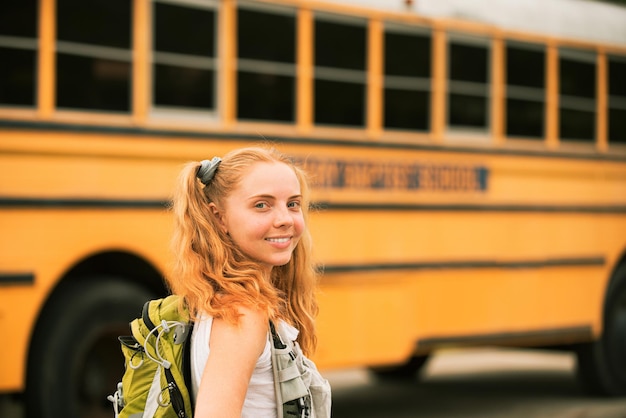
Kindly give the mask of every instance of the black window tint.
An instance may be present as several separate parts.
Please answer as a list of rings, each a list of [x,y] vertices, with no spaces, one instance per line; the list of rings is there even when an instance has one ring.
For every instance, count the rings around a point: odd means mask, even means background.
[[[431,67],[431,41],[430,36],[423,35],[389,32],[385,32],[385,39],[384,49],[385,57],[385,74],[390,75],[414,77],[430,77]]]
[[[449,123],[452,125],[472,127],[477,127],[481,128],[487,126],[487,115],[486,113],[487,99],[483,97],[458,94],[449,94]]]
[[[242,119],[249,119],[283,121],[287,122],[294,120],[294,112],[295,82],[294,77],[260,73],[246,72],[238,71],[237,111],[238,117]]]
[[[608,56],[608,89],[609,93],[608,126],[608,138],[610,143],[617,143],[626,144],[626,57],[622,57]]]
[[[506,102],[507,107],[506,116],[506,125],[507,135],[512,136],[519,136],[540,138],[544,136],[544,106],[543,102],[538,102],[525,100],[513,99],[508,98]]]
[[[449,76],[450,80],[475,82],[480,83],[486,83],[488,79],[488,52],[485,47],[458,43],[451,43],[450,46],[449,64],[450,68]]]
[[[560,137],[566,140],[582,140],[587,141],[595,137],[595,122],[596,116],[595,112],[561,108],[559,117],[560,125]]]
[[[366,27],[339,23],[316,19],[315,24],[315,66],[319,66],[358,70],[365,70],[366,66]]]
[[[539,88],[544,88],[545,84],[545,53],[541,51],[508,46],[506,50],[506,79],[508,85],[512,85]]]
[[[430,93],[423,91],[419,91],[392,89],[386,88],[384,95],[385,110],[384,113],[384,126],[387,128],[413,130],[428,130],[429,125],[430,109],[429,103],[430,99]]]
[[[609,141],[612,143],[617,143],[626,144],[626,109],[609,109]]]
[[[295,42],[296,38],[295,27],[295,17],[284,14],[276,14],[239,8],[237,30],[238,38],[238,57],[243,58],[288,63],[295,63]]]
[[[367,59],[366,44],[366,22],[358,23],[345,23],[317,18],[315,22],[314,45],[315,49],[314,114],[314,123],[324,125],[339,125],[355,127],[364,127],[365,121],[366,63]]]
[[[154,93],[154,100],[156,104],[164,106],[196,108],[212,108],[214,105],[214,72],[211,70],[156,64],[154,67],[155,86]]]
[[[626,59],[622,60],[613,59],[609,58],[609,62],[608,67],[609,75],[608,79],[609,87],[609,95],[620,96],[626,98]]]
[[[559,62],[560,88],[560,94],[563,95],[591,98],[596,98],[596,70],[595,65],[596,64],[563,58]]]
[[[129,49],[131,44],[131,10],[132,2],[128,0],[57,0],[57,36],[59,40]]]
[[[6,42],[0,39],[0,104],[33,107],[36,103],[37,78],[36,73],[37,68],[38,4],[38,0],[11,1],[5,0],[0,3],[0,37],[7,36]]]
[[[488,84],[489,76],[488,63],[489,53],[487,47],[475,44],[452,40],[449,45],[448,116],[448,124],[455,127],[470,128],[488,128],[487,104],[489,99],[488,92]]]
[[[211,10],[196,8],[181,7],[177,5],[154,3],[155,23],[154,46],[156,51],[211,57],[215,56],[215,41],[214,37],[215,29],[215,12]]]
[[[595,140],[596,132],[596,91],[597,87],[595,55],[584,51],[570,51],[558,51],[561,55],[559,59],[559,135],[561,139],[566,140],[585,141],[591,143]]]
[[[8,0],[0,1],[0,35],[24,37],[34,38],[37,37],[38,9],[38,0],[22,0],[16,1]]]
[[[238,8],[237,37],[238,68],[237,77],[237,118],[247,120],[262,120],[284,122],[293,122],[295,118],[296,29],[294,10],[284,8],[285,12]]]
[[[319,124],[362,126],[364,125],[364,105],[365,85],[358,83],[352,83],[336,81],[322,80],[315,80],[315,122]]]
[[[217,18],[215,10],[184,3],[178,4],[155,2],[153,10],[154,15],[153,56],[153,103],[159,107],[178,108],[190,110],[211,110],[215,109],[216,85],[215,75],[216,71],[216,38]]]
[[[506,65],[505,69],[506,87],[506,124],[505,128],[507,136],[518,136],[530,138],[543,138],[545,134],[544,124],[545,116],[545,51],[532,44],[525,45],[515,43],[506,45]]]
[[[2,104],[31,106],[35,104],[36,86],[35,65],[35,51],[0,47],[0,79],[0,103]]]
[[[94,109],[116,111],[130,111],[130,79],[131,65],[126,62],[61,54],[57,54],[56,72],[57,76],[57,106],[67,108]]]

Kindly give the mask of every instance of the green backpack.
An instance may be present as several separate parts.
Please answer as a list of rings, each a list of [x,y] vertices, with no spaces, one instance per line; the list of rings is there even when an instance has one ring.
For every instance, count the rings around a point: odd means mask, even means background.
[[[109,397],[113,404],[116,417],[125,418],[191,418],[193,410],[188,386],[190,382],[189,348],[190,334],[192,327],[186,312],[181,312],[179,308],[179,296],[172,295],[165,298],[149,301],[144,304],[141,317],[133,320],[130,325],[132,335],[119,337],[126,367],[122,380],[118,385],[115,394]]]
[[[117,386],[117,391],[107,398],[112,402],[116,418],[192,418],[193,406],[190,394],[191,376],[189,356],[190,336],[193,326],[186,311],[181,312],[179,308],[180,296],[171,295],[164,298],[146,302],[142,311],[142,316],[133,320],[130,324],[132,336],[119,336],[126,368],[121,381]],[[272,357],[276,388],[278,416],[288,417],[299,416],[306,418],[313,416],[310,392],[303,380],[302,361],[296,361],[300,352],[296,342],[290,346],[283,343],[272,322],[270,321]]]

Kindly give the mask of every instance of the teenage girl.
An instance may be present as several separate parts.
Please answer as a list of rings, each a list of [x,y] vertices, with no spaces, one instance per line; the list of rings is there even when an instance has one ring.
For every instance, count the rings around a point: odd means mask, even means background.
[[[305,174],[286,157],[274,149],[258,148],[244,148],[232,152],[221,158],[189,163],[182,170],[173,200],[174,226],[173,246],[175,261],[173,274],[167,278],[172,292],[182,296],[195,322],[191,345],[192,395],[195,401],[195,418],[214,417],[277,417],[276,397],[268,333],[271,320],[283,339],[297,341],[305,355],[312,353],[316,345],[314,318],[318,309],[315,297],[316,277],[310,258],[310,238],[306,226],[309,195]]]

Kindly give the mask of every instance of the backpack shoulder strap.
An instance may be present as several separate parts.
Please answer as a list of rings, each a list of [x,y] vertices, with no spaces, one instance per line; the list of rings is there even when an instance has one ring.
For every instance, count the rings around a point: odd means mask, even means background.
[[[269,324],[270,332],[272,340],[273,345],[275,349],[283,349],[287,347],[283,342],[276,330],[274,323],[270,319]]]
[[[306,418],[310,418],[310,407],[309,392],[302,379],[301,370],[298,368],[297,355],[294,351],[295,343],[291,341],[283,342],[280,335],[277,331],[274,323],[271,320],[269,324],[270,328],[270,344],[276,397],[277,415],[278,418],[297,416]]]
[[[155,337],[150,340],[153,345],[153,349],[158,359],[154,360],[162,366],[169,394],[169,398],[177,417],[184,418],[190,417],[193,411],[191,396],[189,391],[191,379],[189,356],[190,348],[190,335],[193,325],[189,320],[189,315],[185,308],[181,309],[180,296],[176,295],[171,295],[164,298],[152,300],[145,303],[142,312],[142,320],[146,329]],[[161,339],[162,332],[169,333],[170,329],[173,333],[171,338]],[[177,364],[175,352],[180,353],[180,359]]]
[[[142,319],[145,325],[149,330],[154,330],[155,326],[150,317],[149,313],[150,309],[150,304],[155,301],[148,300],[150,301],[145,302],[142,309]],[[160,301],[162,299],[160,299],[156,301]]]

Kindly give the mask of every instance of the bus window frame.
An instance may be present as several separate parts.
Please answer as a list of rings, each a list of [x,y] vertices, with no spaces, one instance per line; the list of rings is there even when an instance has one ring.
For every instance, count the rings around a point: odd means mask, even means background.
[[[507,141],[520,141],[539,144],[544,146],[547,135],[547,109],[548,103],[546,99],[548,83],[547,63],[548,57],[547,45],[540,43],[540,41],[525,41],[508,38],[504,40],[504,54],[508,56],[508,48],[511,47],[524,50],[543,53],[544,57],[544,66],[543,70],[544,82],[543,88],[515,85],[508,82],[508,73],[507,56],[503,63],[504,82],[503,85],[504,96],[504,100],[502,104],[505,114],[503,122],[503,134]],[[543,104],[543,130],[541,136],[537,137],[518,135],[509,135],[507,131],[508,127],[507,122],[507,117],[509,113],[508,98],[537,102]]]
[[[182,122],[200,125],[213,125],[220,121],[221,113],[221,105],[220,101],[222,85],[222,66],[223,58],[219,36],[221,32],[221,5],[219,0],[150,0],[149,23],[148,28],[149,34],[148,57],[149,87],[147,91],[147,101],[149,105],[148,117],[151,123],[160,124],[166,124],[170,122]],[[215,11],[214,38],[214,49],[215,53],[213,58],[209,57],[200,58],[195,56],[168,52],[156,52],[155,47],[155,7],[156,3]],[[180,64],[181,60],[191,64],[195,63],[207,65],[205,67],[193,64],[191,68],[212,69],[214,73],[213,110],[202,110],[186,107],[176,107],[156,105],[154,101],[154,91],[155,85],[154,66],[158,63],[168,64],[173,61]],[[157,63],[157,57],[161,58]]]
[[[54,34],[54,73],[56,76],[54,80],[54,108],[56,112],[68,114],[97,114],[112,115],[115,117],[132,117],[134,112],[133,105],[133,85],[135,82],[133,75],[133,70],[134,60],[133,56],[134,50],[134,43],[132,37],[132,30],[134,23],[134,15],[135,13],[134,4],[130,4],[130,17],[129,21],[130,29],[130,37],[128,49],[114,46],[106,46],[98,44],[90,44],[82,42],[64,40],[60,39],[58,31]],[[64,55],[72,57],[109,60],[127,64],[129,69],[128,74],[128,109],[123,111],[119,110],[101,109],[85,107],[69,107],[59,105],[59,56]],[[53,17],[56,26],[58,24],[59,16],[58,6]]]
[[[422,25],[410,25],[389,20],[383,20],[383,43],[387,33],[391,33],[427,36],[430,40],[430,56],[428,57],[430,68],[430,77],[428,78],[413,76],[407,76],[387,75],[385,71],[385,57],[383,54],[383,70],[382,74],[383,82],[381,87],[383,97],[385,97],[386,87],[395,88],[399,88],[412,91],[425,92],[428,94],[428,107],[432,103],[433,87],[433,75],[434,47],[433,43],[434,35],[434,28]],[[431,108],[427,118],[427,125],[426,129],[406,129],[386,126],[384,117],[386,109],[384,99],[381,111],[381,117],[382,121],[381,126],[384,132],[399,132],[413,134],[430,134],[432,131],[431,120],[432,122],[432,110]],[[386,52],[386,44],[384,48]]]
[[[311,111],[311,118],[314,129],[337,129],[354,130],[360,132],[366,132],[368,125],[368,92],[369,72],[370,72],[368,56],[369,50],[368,40],[370,28],[369,23],[372,17],[366,16],[358,16],[344,15],[324,10],[313,10],[312,22],[313,28],[313,33],[311,49],[313,58],[312,73],[312,91],[313,97]],[[318,19],[337,24],[358,26],[363,28],[365,33],[365,52],[364,67],[363,71],[336,67],[318,66],[315,60],[316,51],[315,30],[315,24]],[[316,90],[315,83],[318,79],[327,81],[346,82],[354,84],[359,84],[363,86],[363,99],[362,103],[363,121],[363,125],[351,125],[328,123],[321,123],[316,120]]]
[[[492,135],[492,128],[493,122],[490,110],[493,98],[491,95],[491,88],[494,81],[492,71],[492,60],[494,59],[491,41],[492,37],[488,34],[483,35],[464,33],[453,30],[446,30],[446,62],[447,66],[445,74],[446,78],[445,107],[444,111],[445,117],[445,127],[446,133],[445,138],[447,142],[465,142],[487,145],[491,144],[493,140]],[[485,124],[484,128],[450,124],[450,95],[454,93],[465,93],[466,87],[468,91],[479,90],[478,83],[463,81],[455,81],[450,79],[451,43],[458,43],[473,46],[484,47],[487,53],[486,66],[486,80],[483,95],[469,93],[470,95],[485,98]]]
[[[559,70],[558,79],[559,83],[557,87],[558,101],[558,105],[557,109],[559,122],[558,135],[560,146],[565,149],[588,150],[595,150],[598,142],[597,131],[598,118],[597,109],[599,94],[597,87],[597,82],[599,70],[597,63],[597,58],[598,52],[591,48],[564,46],[558,46],[558,64]],[[560,72],[562,59],[580,62],[593,65],[595,73],[594,81],[595,96],[593,99],[580,96],[565,95],[561,94],[561,85],[562,79]],[[591,112],[594,116],[593,137],[588,139],[576,139],[563,136],[561,130],[561,112],[564,108],[568,110],[577,110],[585,112]]]
[[[607,64],[606,67],[607,83],[606,87],[607,101],[606,111],[607,125],[607,137],[608,149],[611,151],[616,150],[614,151],[626,152],[626,137],[623,143],[619,143],[611,142],[609,128],[610,111],[614,109],[626,111],[626,92],[624,96],[610,95],[611,77],[609,67],[609,63],[613,61],[619,62],[624,65],[626,65],[626,52],[622,51],[621,53],[611,52],[606,53]],[[622,77],[626,77],[625,73]]]
[[[55,51],[55,62],[57,76],[55,79],[55,109],[59,112],[75,112],[86,113],[109,114],[123,116],[132,116],[133,112],[132,103],[132,92],[134,80],[132,75],[133,55],[132,48],[125,50],[120,48],[108,47],[65,41],[56,40]],[[128,87],[128,109],[124,111],[119,110],[99,109],[84,107],[63,106],[59,104],[59,82],[58,75],[59,55],[65,55],[70,57],[74,57],[92,59],[100,59],[127,64],[129,68]]]
[[[298,79],[299,75],[298,64],[298,28],[299,22],[298,17],[299,9],[297,5],[262,3],[243,0],[237,2],[235,9],[235,13],[242,9],[271,14],[277,14],[292,17],[294,20],[294,60],[293,64],[274,61],[259,60],[244,58],[240,58],[238,50],[233,58],[235,65],[236,89],[237,91],[233,99],[235,102],[235,119],[238,124],[246,125],[261,124],[266,124],[290,127],[295,127],[298,122],[297,117],[298,95]],[[293,95],[292,99],[293,107],[293,117],[292,121],[244,118],[239,117],[237,110],[238,106],[238,75],[239,71],[261,74],[267,74],[292,77],[294,81]],[[234,45],[238,45],[237,33],[234,34]]]

